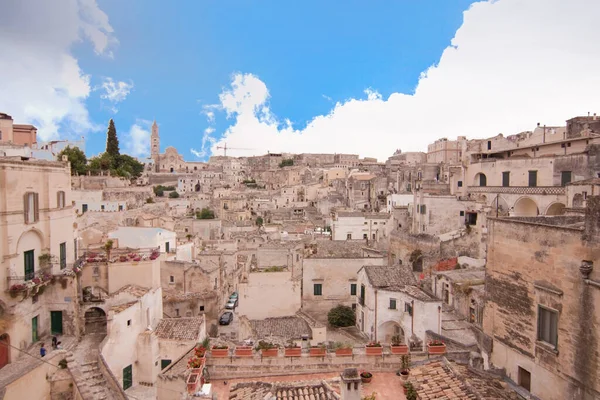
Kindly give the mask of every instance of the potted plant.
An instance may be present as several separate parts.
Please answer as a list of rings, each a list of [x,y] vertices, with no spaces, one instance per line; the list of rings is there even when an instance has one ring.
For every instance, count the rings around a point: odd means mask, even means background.
[[[212,347],[211,354],[212,357],[227,357],[229,354],[229,347],[227,346],[220,346],[216,345]]]
[[[9,289],[9,293],[12,298],[16,298],[18,295],[18,294],[23,292],[27,289],[25,285],[23,284],[13,284]]]
[[[188,393],[195,393],[197,385],[198,385],[200,375],[195,373],[191,373],[193,374],[190,374],[187,380],[187,385]]]
[[[336,356],[352,356],[353,352],[353,347],[351,344],[339,342],[336,342],[334,346]]]
[[[238,357],[252,357],[253,355],[253,350],[251,346],[236,346],[234,352],[235,356]]]
[[[408,385],[408,387],[405,386],[405,395],[407,400],[417,400],[417,392],[412,383],[408,382],[406,382]]]
[[[256,348],[256,350],[261,352],[262,357],[277,357],[279,349],[273,344],[269,342],[264,341],[260,340]]]
[[[312,346],[309,350],[309,355],[312,357],[324,357],[326,354],[326,347],[324,344],[320,344],[316,346]]]
[[[394,335],[391,339],[391,345],[390,347],[391,353],[397,355],[401,355],[408,354],[409,350],[407,345],[403,343],[402,344],[402,339],[400,335]]]
[[[372,373],[365,371],[360,374],[360,376],[363,384],[364,383],[370,383],[372,379],[373,376]]]
[[[400,378],[401,376],[402,381],[407,381],[409,376],[410,370],[410,356],[408,355],[403,355],[401,359],[401,368],[399,372]]]
[[[446,346],[444,342],[440,340],[433,340],[428,343],[427,348],[428,346],[428,353],[434,355],[442,355],[446,353]]]
[[[371,342],[366,345],[365,349],[366,351],[366,355],[382,355],[382,351],[383,349],[380,343],[378,342]]]
[[[103,247],[106,253],[106,257],[110,262],[110,258],[111,252],[113,248],[114,243],[112,239],[109,239],[104,245]]]
[[[411,386],[412,388],[412,383],[407,381],[402,384],[403,387],[403,391],[405,395],[408,393],[408,390]]]
[[[295,342],[291,341],[287,346],[286,344],[284,351],[284,355],[287,357],[300,357],[301,355],[302,348],[295,343]]]

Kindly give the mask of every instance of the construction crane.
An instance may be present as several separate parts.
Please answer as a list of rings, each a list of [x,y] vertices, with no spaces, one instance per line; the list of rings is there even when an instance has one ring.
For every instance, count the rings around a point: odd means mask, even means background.
[[[228,147],[227,144],[228,143],[225,143],[224,146],[218,146],[215,148],[219,149],[223,149],[224,151],[224,155],[226,158],[227,154],[227,149],[242,150],[254,150],[256,149],[248,148],[247,148]]]

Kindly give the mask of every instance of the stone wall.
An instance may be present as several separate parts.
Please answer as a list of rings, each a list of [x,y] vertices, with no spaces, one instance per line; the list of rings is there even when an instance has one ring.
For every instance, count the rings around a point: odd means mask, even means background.
[[[519,368],[527,370],[531,375],[531,392],[538,397],[550,400],[590,398],[597,398],[600,394],[600,344],[598,334],[600,326],[600,315],[594,305],[600,304],[600,289],[584,283],[579,270],[583,260],[592,261],[595,265],[600,265],[600,248],[597,241],[589,243],[582,240],[583,230],[551,225],[548,218],[538,218],[545,225],[536,224],[531,220],[492,219],[489,224],[490,235],[486,282],[486,301],[484,315],[484,333],[495,339],[490,360],[492,366],[506,369],[508,377],[517,382],[519,378]],[[557,331],[558,340],[556,348],[552,345],[538,340],[538,316],[541,306],[557,313],[558,326]],[[598,226],[598,210],[592,208],[588,214],[588,232],[593,232]],[[590,278],[599,281],[600,271],[593,271]],[[585,393],[593,397],[585,397]]]

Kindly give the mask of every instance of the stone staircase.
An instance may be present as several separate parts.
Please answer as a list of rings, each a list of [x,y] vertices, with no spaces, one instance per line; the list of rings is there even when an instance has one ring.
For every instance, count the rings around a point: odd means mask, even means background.
[[[70,370],[81,395],[84,400],[108,400],[114,398],[109,387],[105,377],[100,368],[99,363],[99,346],[105,335],[95,334],[85,336],[72,353],[67,354],[67,362]]]

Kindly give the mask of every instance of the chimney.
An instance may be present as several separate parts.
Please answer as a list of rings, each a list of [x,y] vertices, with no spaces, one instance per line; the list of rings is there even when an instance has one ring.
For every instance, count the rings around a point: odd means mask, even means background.
[[[357,368],[349,368],[344,370],[341,374],[341,382],[340,386],[341,392],[341,400],[361,400],[361,379],[358,372]]]
[[[591,119],[596,120],[597,119],[596,114],[595,112],[593,115],[593,118]]]

